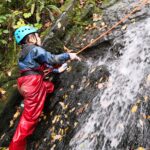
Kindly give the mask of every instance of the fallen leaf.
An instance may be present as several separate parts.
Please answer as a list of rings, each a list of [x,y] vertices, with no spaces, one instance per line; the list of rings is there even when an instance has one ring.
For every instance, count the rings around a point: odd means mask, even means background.
[[[90,82],[88,82],[85,86],[86,89],[90,84]]]
[[[63,120],[60,121],[61,125],[63,124]]]
[[[0,88],[0,94],[4,95],[6,92],[3,88]]]
[[[64,114],[66,115],[64,115],[67,120],[68,116],[69,115]]]
[[[69,98],[68,97],[68,95],[66,94],[62,97],[65,99]]]
[[[61,135],[64,135],[64,130],[60,128],[58,133]]]
[[[98,89],[102,89],[104,86],[104,84],[102,83],[100,83],[97,85]]]
[[[74,89],[74,85],[71,85],[71,89]]]
[[[148,101],[148,96],[144,96],[145,103],[146,102]]]
[[[144,150],[146,149],[142,147],[138,147],[138,149],[136,150]]]
[[[52,125],[53,124],[59,121],[60,119],[60,115],[56,115],[52,121]]]
[[[136,105],[135,105],[131,108],[131,112],[134,113],[137,111],[138,106]]]
[[[150,115],[149,116],[148,114],[147,119],[150,119]]]
[[[81,103],[77,103],[78,107],[79,106],[83,105]]]
[[[73,67],[69,66],[68,65],[67,72],[69,72],[73,69],[71,68]]]
[[[148,75],[146,80],[147,84],[150,84],[150,74]]]
[[[65,45],[64,47],[64,51],[68,52],[69,53],[73,51],[73,50],[68,49]]]
[[[103,21],[101,24],[102,27],[106,25],[105,24]]]
[[[98,14],[94,13],[93,16],[93,21],[98,21],[102,19],[102,16]]]
[[[56,146],[56,144],[54,144],[51,148],[50,150],[54,150]]]
[[[62,135],[56,135],[52,137],[53,141],[54,143],[54,141],[62,139]]]
[[[20,113],[18,109],[17,112],[14,114],[13,119],[19,118],[17,117],[21,114]]]
[[[45,115],[43,118],[43,120],[46,120],[47,116]]]
[[[13,84],[12,88],[13,86],[13,88],[17,87],[17,84]]]
[[[137,100],[136,104],[140,104],[141,102],[140,98],[139,100]]]
[[[61,24],[59,21],[57,25],[58,29],[60,29],[62,25]]]
[[[14,121],[12,120],[11,119],[9,127],[12,127],[14,125]]]
[[[147,119],[147,116],[144,114],[142,115],[144,119]]]
[[[2,140],[6,134],[5,132],[1,137],[0,140]]]
[[[75,122],[74,125],[74,129],[78,124],[78,122]]]
[[[127,29],[127,25],[125,25],[120,29],[125,30]]]
[[[122,129],[124,129],[124,127],[123,123],[118,123],[117,126],[118,127]]]
[[[85,107],[84,106],[82,107],[77,110],[76,111],[77,116],[78,115],[82,113],[84,111]]]
[[[74,111],[75,109],[75,107],[73,108],[69,111],[70,113]]]
[[[143,127],[143,123],[144,124],[142,120],[140,118],[139,122],[142,127]]]
[[[64,111],[65,110],[68,108],[68,105],[66,105],[62,102],[59,102],[59,103]]]

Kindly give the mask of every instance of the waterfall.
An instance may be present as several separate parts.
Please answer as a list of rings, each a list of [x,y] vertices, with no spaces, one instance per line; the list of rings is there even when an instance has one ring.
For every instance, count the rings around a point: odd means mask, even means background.
[[[99,66],[102,62],[106,64],[110,73],[110,75],[107,87],[103,92],[99,92],[92,101],[92,107],[90,112],[82,123],[78,130],[70,142],[70,149],[73,150],[118,150],[119,145],[122,140],[128,125],[130,124],[134,124],[135,120],[131,119],[136,114],[131,112],[131,107],[137,102],[138,94],[142,94],[141,85],[145,80],[150,71],[150,19],[146,19],[137,23],[131,24],[128,27],[125,33],[122,37],[115,40],[114,45],[116,41],[123,43],[124,48],[120,50],[122,54],[120,57],[115,60],[111,61],[107,61],[107,58],[103,59],[104,60],[100,59],[96,62],[90,65],[89,69],[92,69],[92,67]],[[140,131],[142,132],[143,128],[142,123],[138,125]],[[121,147],[120,150],[127,149],[127,145],[126,147]]]

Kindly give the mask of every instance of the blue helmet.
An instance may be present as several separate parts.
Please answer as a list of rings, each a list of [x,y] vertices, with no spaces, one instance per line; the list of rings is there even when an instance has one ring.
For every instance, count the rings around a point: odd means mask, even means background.
[[[23,26],[19,28],[15,31],[15,33],[14,34],[16,42],[18,43],[16,44],[20,44],[21,40],[23,40],[23,38],[27,35],[31,34],[32,33],[36,33],[37,31],[37,29],[33,27],[29,26]]]

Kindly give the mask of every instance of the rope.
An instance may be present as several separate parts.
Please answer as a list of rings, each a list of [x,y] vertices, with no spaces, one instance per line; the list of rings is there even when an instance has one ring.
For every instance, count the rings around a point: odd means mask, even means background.
[[[103,33],[95,39],[90,43],[77,52],[76,54],[78,54],[82,52],[86,49],[92,45],[97,41],[102,38],[106,35],[108,34],[115,28],[122,23],[127,19],[133,14],[137,11],[141,10],[143,6],[144,6],[149,3],[149,0],[142,0],[140,4],[139,5],[137,4],[133,10],[118,22],[110,28],[110,29]]]

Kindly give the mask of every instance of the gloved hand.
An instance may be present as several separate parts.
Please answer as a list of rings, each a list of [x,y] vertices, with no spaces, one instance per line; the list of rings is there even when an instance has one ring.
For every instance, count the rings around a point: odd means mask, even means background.
[[[67,66],[68,68],[67,63],[65,63],[61,65],[62,66],[58,68],[58,72],[60,73],[64,72],[67,68]]]
[[[74,53],[68,53],[70,57],[71,60],[76,60],[81,61],[81,58],[76,55],[78,54]]]

